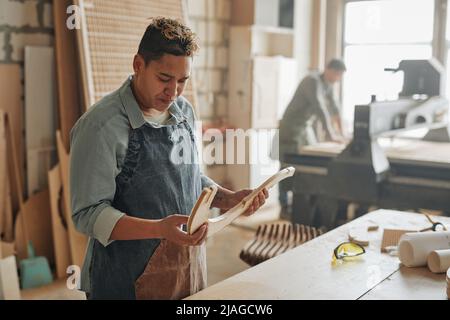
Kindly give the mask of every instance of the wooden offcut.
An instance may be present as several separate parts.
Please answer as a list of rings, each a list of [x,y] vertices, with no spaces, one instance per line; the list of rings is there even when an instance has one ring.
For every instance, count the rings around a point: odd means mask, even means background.
[[[79,85],[80,79],[78,72],[78,60],[76,52],[76,31],[66,27],[67,16],[66,9],[73,4],[73,0],[53,0],[53,11],[55,38],[56,73],[57,83],[57,101],[59,121],[59,126],[65,148],[69,151],[70,135],[70,131],[81,114],[82,107],[79,93],[80,89]]]
[[[0,64],[0,91],[0,108],[8,114],[11,125],[13,138],[18,154],[18,161],[19,173],[22,183],[24,182],[23,178],[24,166],[25,166],[24,139],[23,133],[24,131],[23,116],[22,93],[20,64]],[[13,180],[12,183],[11,189],[12,199],[13,213],[18,212],[19,204],[18,196],[16,192],[17,189]],[[8,165],[8,172],[13,172],[13,168],[11,162]]]
[[[6,247],[10,248],[13,243],[13,216],[11,198],[10,179],[8,169],[7,144],[5,128],[5,115],[4,111],[0,110],[0,246]],[[8,251],[9,253],[14,251],[14,247],[12,250],[3,250],[3,252]],[[0,258],[2,258],[2,254],[0,252]]]
[[[49,185],[50,199],[51,213],[52,231],[55,257],[56,275],[57,278],[63,278],[67,276],[66,270],[71,263],[69,240],[67,228],[67,222],[63,218],[61,210],[62,208],[61,204],[63,203],[62,199],[63,195],[62,190],[62,183],[60,166],[58,165],[48,172],[49,178]]]
[[[8,198],[7,192],[8,192],[7,188],[9,184],[8,174],[7,169],[6,144],[6,139],[4,127],[4,112],[0,109],[0,241],[2,240],[6,229],[5,219],[7,207],[7,196]]]
[[[384,229],[382,241],[381,246],[381,252],[385,252],[384,253],[388,252],[389,247],[394,247],[398,246],[399,241],[402,235],[407,234],[405,233],[417,232],[417,229],[416,231],[397,229]]]
[[[186,11],[183,0],[169,0],[163,1],[153,0],[124,1],[120,0],[74,0],[75,4],[79,6],[81,15],[81,27],[77,33],[77,40],[83,87],[84,106],[89,107],[109,93],[119,88],[130,74],[133,74],[132,64],[134,55],[138,52],[139,43],[152,17],[163,16],[178,19],[188,24]],[[184,95],[195,107],[197,103],[194,87],[193,76],[184,90]]]

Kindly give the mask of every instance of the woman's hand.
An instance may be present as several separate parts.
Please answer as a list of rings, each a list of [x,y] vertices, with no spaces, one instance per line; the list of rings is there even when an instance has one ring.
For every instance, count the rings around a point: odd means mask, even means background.
[[[159,221],[160,233],[161,237],[177,244],[185,246],[198,246],[202,244],[205,240],[207,235],[208,227],[207,223],[203,224],[194,234],[190,235],[185,232],[181,229],[182,225],[187,224],[189,216],[175,214],[167,217]]]
[[[212,204],[212,206],[219,208],[223,212],[225,212],[232,208],[239,203],[253,191],[249,189],[246,189],[235,192],[229,192],[227,193],[219,191],[218,192]],[[267,189],[265,188],[255,197],[252,203],[244,214],[245,216],[249,216],[256,212],[257,210],[265,204],[265,200],[268,198],[269,194]]]

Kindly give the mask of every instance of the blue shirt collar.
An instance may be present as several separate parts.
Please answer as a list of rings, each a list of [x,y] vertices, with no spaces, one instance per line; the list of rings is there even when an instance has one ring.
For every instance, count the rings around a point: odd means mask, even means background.
[[[131,88],[131,84],[133,77],[131,74],[119,90],[120,97],[123,105],[126,112],[132,128],[137,129],[148,123],[145,120],[141,110],[133,93]],[[175,120],[176,124],[182,123],[186,119],[178,105],[178,100],[171,104],[169,108],[169,112]]]

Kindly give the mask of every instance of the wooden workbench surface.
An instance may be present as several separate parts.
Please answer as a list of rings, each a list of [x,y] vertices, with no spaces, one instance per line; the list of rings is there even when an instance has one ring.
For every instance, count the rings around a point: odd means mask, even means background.
[[[383,228],[390,228],[416,230],[430,226],[424,215],[388,210],[378,210],[331,231],[305,244],[223,281],[187,298],[193,299],[318,299],[446,299],[446,286],[445,275],[434,275],[425,268],[408,269],[401,266],[398,257],[380,253],[380,248]],[[348,241],[348,230],[353,227],[370,225],[375,223],[380,226],[380,230],[370,233],[370,244],[365,253],[356,261],[340,263],[332,266],[331,259],[334,248],[341,243]],[[450,218],[437,216],[435,220],[450,225]]]
[[[378,139],[380,146],[381,146],[390,160],[403,161],[412,163],[416,162],[425,163],[429,163],[435,165],[450,165],[450,143],[443,143],[418,140],[397,138],[393,139],[385,138]],[[331,156],[334,156],[342,152],[346,145],[332,142],[325,142],[314,145],[306,146],[301,149],[300,153],[308,155]]]

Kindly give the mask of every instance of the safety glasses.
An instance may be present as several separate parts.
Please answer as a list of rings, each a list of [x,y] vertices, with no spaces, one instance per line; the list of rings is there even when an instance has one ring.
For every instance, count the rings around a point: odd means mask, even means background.
[[[352,242],[346,242],[337,246],[334,250],[332,259],[334,263],[338,260],[345,260],[348,258],[352,258],[363,254],[366,252],[364,248],[360,245]]]

